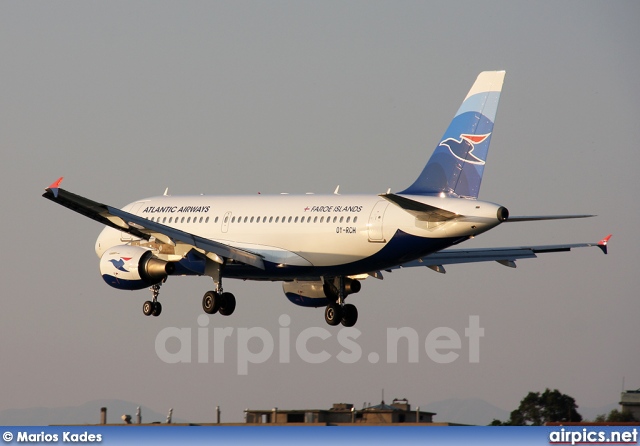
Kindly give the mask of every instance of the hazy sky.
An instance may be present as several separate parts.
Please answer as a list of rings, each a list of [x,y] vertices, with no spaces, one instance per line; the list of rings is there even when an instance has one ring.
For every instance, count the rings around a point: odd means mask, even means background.
[[[592,407],[618,402],[623,378],[627,388],[640,388],[639,220],[637,122],[640,111],[639,2],[594,2],[234,1],[40,2],[6,1],[0,3],[0,169],[3,248],[0,323],[0,409],[78,405],[99,398],[125,399],[191,421],[213,420],[215,405],[221,405],[224,421],[240,421],[244,408],[327,408],[334,402],[379,402],[382,387],[387,400],[404,396],[417,405],[452,398],[480,398],[511,411],[527,392],[555,388],[576,398],[578,405]],[[361,292],[347,299],[358,306],[361,359],[352,365],[339,362],[338,326],[330,339],[309,341],[309,351],[326,351],[333,357],[322,364],[309,364],[296,355],[295,340],[306,327],[326,328],[322,310],[296,307],[285,299],[280,284],[225,281],[225,289],[234,293],[239,303],[233,317],[211,316],[208,327],[209,363],[197,363],[202,294],[213,287],[210,278],[170,278],[161,290],[162,316],[148,319],[141,312],[149,291],[121,292],[102,282],[93,246],[102,226],[39,197],[47,185],[64,174],[64,188],[117,207],[170,189],[171,194],[331,193],[339,183],[341,193],[378,193],[401,190],[414,181],[480,70],[507,70],[480,198],[507,206],[513,214],[598,213],[593,219],[503,225],[463,246],[473,247],[596,241],[613,232],[609,256],[591,248],[520,261],[516,270],[493,264],[449,266],[445,276],[420,267],[385,275],[385,280],[366,279]],[[238,375],[237,350],[240,329],[262,327],[275,339],[276,351],[267,363],[250,365],[246,376]],[[156,353],[155,340],[165,327],[192,329],[192,364],[166,364]],[[445,326],[461,335],[460,358],[449,364],[437,364],[426,355],[423,344],[430,331]],[[420,337],[420,361],[410,364],[405,345],[395,365],[386,361],[387,328],[411,327]],[[480,341],[480,363],[469,363],[466,330],[470,316],[477,316],[486,334]],[[281,364],[278,353],[281,315],[290,317],[291,361]],[[233,328],[221,365],[213,362],[214,328]],[[180,347],[174,338],[166,345],[173,353]],[[376,365],[367,360],[373,351],[381,356]]]

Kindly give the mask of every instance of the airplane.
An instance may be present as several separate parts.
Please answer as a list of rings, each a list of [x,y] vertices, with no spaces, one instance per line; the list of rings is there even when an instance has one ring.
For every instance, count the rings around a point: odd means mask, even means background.
[[[511,216],[506,207],[478,199],[505,71],[486,71],[480,73],[418,178],[402,192],[364,195],[340,195],[338,187],[333,194],[226,196],[170,196],[166,190],[164,195],[135,201],[120,209],[91,200],[60,188],[62,177],[45,189],[44,197],[105,225],[95,244],[101,274],[106,284],[121,290],[151,289],[152,299],[143,303],[143,314],[159,316],[163,308],[158,300],[160,286],[171,276],[210,276],[216,289],[204,293],[202,308],[208,314],[232,315],[236,306],[235,295],[222,290],[223,278],[264,281],[281,281],[285,295],[294,304],[307,307],[325,307],[325,321],[330,325],[354,326],[358,317],[357,308],[344,300],[361,290],[361,281],[369,277],[383,279],[383,272],[409,267],[423,266],[444,274],[444,265],[492,261],[514,268],[517,260],[536,257],[540,253],[562,252],[581,247],[598,247],[606,254],[610,235],[597,242],[589,243],[493,248],[455,249],[450,248],[504,223],[590,217],[594,215]]]

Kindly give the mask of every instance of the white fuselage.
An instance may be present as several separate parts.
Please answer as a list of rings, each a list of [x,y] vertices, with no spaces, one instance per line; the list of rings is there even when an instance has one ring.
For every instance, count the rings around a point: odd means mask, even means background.
[[[161,196],[137,201],[125,206],[123,210],[156,222],[238,248],[260,254],[264,260],[278,266],[319,268],[353,264],[372,257],[386,247],[400,232],[411,236],[407,240],[430,240],[434,242],[432,252],[486,231],[501,223],[497,217],[499,205],[475,200],[426,196],[406,196],[413,200],[453,212],[461,216],[445,222],[422,221],[398,206],[377,195],[281,195],[234,196]],[[136,241],[131,235],[106,227],[96,241],[96,252],[99,257],[110,247]],[[428,254],[429,248],[424,247],[408,255],[413,258],[399,258],[397,253],[387,258],[378,258],[374,266],[378,268],[388,267]],[[185,253],[178,251],[156,254],[161,258],[178,261]],[[358,267],[367,270],[366,264]]]

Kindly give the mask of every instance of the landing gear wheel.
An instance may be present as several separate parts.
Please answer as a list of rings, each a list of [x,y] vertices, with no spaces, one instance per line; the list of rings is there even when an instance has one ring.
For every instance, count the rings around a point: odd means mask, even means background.
[[[228,316],[232,314],[236,307],[236,301],[235,297],[232,293],[224,292],[221,296],[221,300],[219,309],[219,313],[224,316]]]
[[[143,312],[145,316],[149,316],[153,314],[154,310],[154,303],[150,301],[146,301],[143,305]]]
[[[220,306],[221,297],[215,291],[209,291],[204,294],[202,302],[202,306],[205,313],[209,314],[213,314],[217,312]]]
[[[335,326],[341,323],[342,317],[342,310],[341,306],[336,303],[330,303],[325,310],[325,320],[330,326]]]
[[[152,314],[155,318],[156,317],[160,315],[162,311],[162,307],[161,303],[156,301],[157,302],[153,302],[153,305]]]
[[[350,304],[345,304],[342,308],[342,318],[341,322],[344,327],[350,327],[354,326],[358,318],[358,313],[357,309],[354,305]]]

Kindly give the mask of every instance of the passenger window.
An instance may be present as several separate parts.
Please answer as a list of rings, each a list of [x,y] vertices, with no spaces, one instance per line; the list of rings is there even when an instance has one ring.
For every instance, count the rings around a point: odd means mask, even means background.
[[[214,223],[217,223],[219,219],[219,218],[220,217],[216,216]],[[194,223],[195,221],[195,216],[194,218]]]
[[[307,223],[310,223],[311,219],[311,217],[310,215],[307,219]]]
[[[342,223],[344,218],[345,217],[341,216],[339,222]]]
[[[235,223],[235,217],[233,217],[231,222],[234,223]]]
[[[357,221],[357,218],[359,217],[355,216],[353,222],[354,223],[358,222]]]
[[[320,219],[320,223],[323,223],[324,219],[324,217],[323,215]]]
[[[294,223],[297,223],[298,221],[298,217],[295,217]]]
[[[203,217],[200,217],[199,219],[199,223],[202,223],[203,219]],[[226,219],[225,220],[226,222]]]
[[[292,219],[291,215],[288,219],[288,222],[291,223]]]
[[[251,217],[250,222],[251,223],[255,222],[254,221],[254,217]]]
[[[182,217],[181,219],[181,223],[184,223],[185,219],[185,217]]]
[[[276,217],[275,223],[278,223],[279,221],[279,217]]]
[[[314,223],[317,223],[318,218],[316,215],[314,218]]]
[[[207,215],[205,222],[206,223],[210,222],[209,221],[209,217]]]
[[[190,223],[191,217],[188,217],[187,219],[187,223]]]
[[[269,223],[272,223],[273,221],[273,217],[269,217]]]
[[[337,216],[334,216],[333,221],[333,223],[336,223],[337,219]]]

